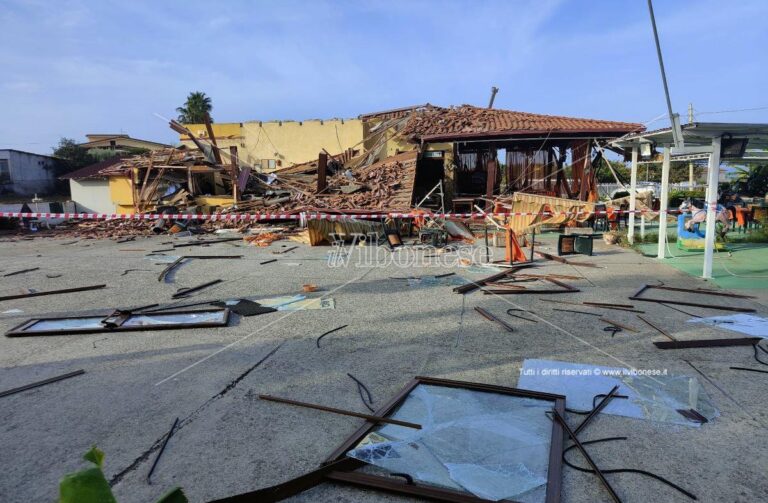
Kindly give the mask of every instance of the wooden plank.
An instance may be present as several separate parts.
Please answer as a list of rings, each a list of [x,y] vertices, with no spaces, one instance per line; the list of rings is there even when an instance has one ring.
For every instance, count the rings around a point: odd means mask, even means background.
[[[676,349],[699,348],[725,347],[736,346],[753,346],[763,339],[759,337],[750,337],[746,338],[714,339],[685,340],[667,341],[654,342],[655,346],[660,349]]]
[[[386,423],[416,429],[422,429],[421,425],[413,423],[374,415],[359,413],[352,411],[303,402],[267,395],[260,394],[259,399],[297,406],[348,416],[361,418],[376,423]]]
[[[325,152],[321,152],[318,157],[317,184],[317,192],[320,193],[327,189],[327,166],[328,156]]]

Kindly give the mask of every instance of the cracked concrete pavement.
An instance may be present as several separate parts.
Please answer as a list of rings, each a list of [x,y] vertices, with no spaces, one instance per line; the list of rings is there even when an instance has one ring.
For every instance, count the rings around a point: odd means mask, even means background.
[[[246,318],[234,316],[229,327],[0,339],[0,383],[7,389],[82,368],[85,375],[0,399],[0,442],[4,453],[0,481],[1,502],[54,501],[60,476],[86,466],[80,457],[94,443],[106,452],[105,472],[120,503],[149,502],[173,486],[182,486],[192,502],[201,502],[279,483],[314,468],[361,424],[362,420],[261,401],[256,396],[263,393],[365,412],[350,372],[370,389],[376,405],[384,402],[416,374],[515,387],[524,358],[538,358],[604,365],[662,369],[699,378],[722,415],[699,429],[601,414],[584,433],[584,439],[627,435],[626,442],[594,445],[590,451],[601,467],[639,468],[659,473],[696,494],[700,501],[754,502],[768,500],[767,453],[762,439],[767,427],[764,375],[730,370],[729,366],[756,366],[749,347],[660,351],[651,342],[666,339],[628,312],[604,311],[607,317],[640,329],[610,337],[596,317],[557,311],[553,308],[593,309],[547,303],[539,295],[487,296],[478,291],[464,296],[453,293],[450,285],[411,287],[401,278],[454,272],[469,280],[489,274],[458,267],[355,267],[356,249],[348,267],[328,267],[328,248],[302,246],[281,256],[270,253],[293,244],[281,241],[263,249],[234,242],[194,248],[194,254],[243,255],[241,260],[195,260],[176,271],[173,285],[156,280],[165,263],[144,256],[169,238],[152,238],[117,245],[114,241],[37,239],[0,243],[3,271],[40,267],[35,271],[3,278],[1,291],[12,292],[20,288],[51,289],[105,283],[107,289],[0,302],[0,328],[4,331],[32,316],[109,313],[113,308],[170,302],[175,289],[221,278],[223,282],[193,295],[184,302],[233,297],[265,298],[300,293],[302,283],[314,283],[335,300],[335,309],[272,313]],[[545,297],[560,300],[629,303],[627,298],[643,284],[658,281],[681,287],[715,287],[634,252],[596,243],[596,256],[576,259],[599,264],[601,268],[574,267],[542,260],[538,272],[581,276],[567,281],[582,292]],[[624,501],[690,501],[676,491],[649,478],[627,473],[608,476]],[[658,304],[635,302],[648,318],[678,338],[738,336],[725,330],[686,324],[688,316]],[[295,497],[292,501],[409,501],[398,496],[326,483]],[[562,501],[570,503],[610,501],[595,476],[564,468]],[[516,330],[511,334],[473,312],[476,305],[502,316],[508,307],[531,309],[541,320],[537,324],[509,317]],[[181,420],[148,486],[145,478],[161,442],[176,417]],[[766,291],[755,291],[756,300],[715,299],[719,302],[754,307],[760,316],[768,314]],[[317,349],[317,336],[346,323],[347,327],[325,337]],[[552,251],[553,238],[544,234],[541,250]],[[723,314],[696,308],[683,308],[698,315]],[[584,464],[577,452],[569,459]]]

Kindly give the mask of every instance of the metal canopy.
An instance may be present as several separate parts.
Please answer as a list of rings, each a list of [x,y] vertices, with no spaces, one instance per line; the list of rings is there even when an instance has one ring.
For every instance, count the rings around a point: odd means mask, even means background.
[[[682,126],[683,136],[686,146],[698,146],[711,145],[713,138],[725,135],[730,135],[734,138],[748,138],[747,150],[768,148],[768,124],[744,123],[707,123],[695,122]],[[629,148],[644,143],[652,143],[659,146],[674,146],[672,128],[665,128],[657,130],[629,135],[623,137],[611,143],[612,147]],[[749,152],[746,152],[744,157],[748,157]]]
[[[666,258],[666,226],[670,165],[672,161],[708,159],[706,203],[707,210],[704,255],[702,277],[711,279],[715,235],[714,231],[718,197],[718,181],[720,169],[722,142],[731,138],[735,140],[743,139],[747,140],[744,150],[737,156],[729,156],[725,161],[741,163],[759,162],[768,160],[765,150],[768,149],[768,124],[740,123],[705,123],[695,122],[682,126],[684,146],[675,144],[672,128],[667,128],[625,136],[610,143],[608,147],[624,154],[631,153],[631,194],[637,194],[637,169],[640,162],[639,153],[642,146],[662,147],[663,153],[662,164],[661,199],[659,222],[658,259]],[[635,213],[635,197],[630,198],[630,212],[628,226],[628,240],[633,243]]]

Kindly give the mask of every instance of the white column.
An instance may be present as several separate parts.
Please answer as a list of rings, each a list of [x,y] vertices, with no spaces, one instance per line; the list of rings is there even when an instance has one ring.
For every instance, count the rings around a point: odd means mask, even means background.
[[[666,250],[667,211],[668,205],[669,180],[670,164],[670,146],[665,146],[663,152],[662,174],[661,183],[660,208],[659,219],[658,244],[658,251],[657,258],[661,259],[665,258]]]
[[[637,180],[638,147],[633,145],[631,155],[631,173],[630,194],[629,209],[630,213],[628,219],[628,227],[627,234],[629,245],[634,243],[635,212],[636,208]]]
[[[718,187],[720,159],[721,137],[715,137],[712,141],[713,152],[710,155],[707,180],[706,203],[707,203],[705,245],[703,272],[703,278],[712,278],[713,255],[715,243]]]

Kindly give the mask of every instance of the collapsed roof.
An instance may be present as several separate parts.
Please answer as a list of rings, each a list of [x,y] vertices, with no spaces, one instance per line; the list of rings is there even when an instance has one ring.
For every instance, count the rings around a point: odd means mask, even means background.
[[[632,132],[639,132],[645,129],[643,124],[536,114],[506,110],[481,108],[469,105],[464,105],[453,108],[446,108],[430,106],[414,111],[402,131],[403,135],[418,141],[457,140],[468,138],[499,137],[517,135],[560,133],[565,132],[574,134],[587,133],[603,133],[613,136],[620,136]]]

